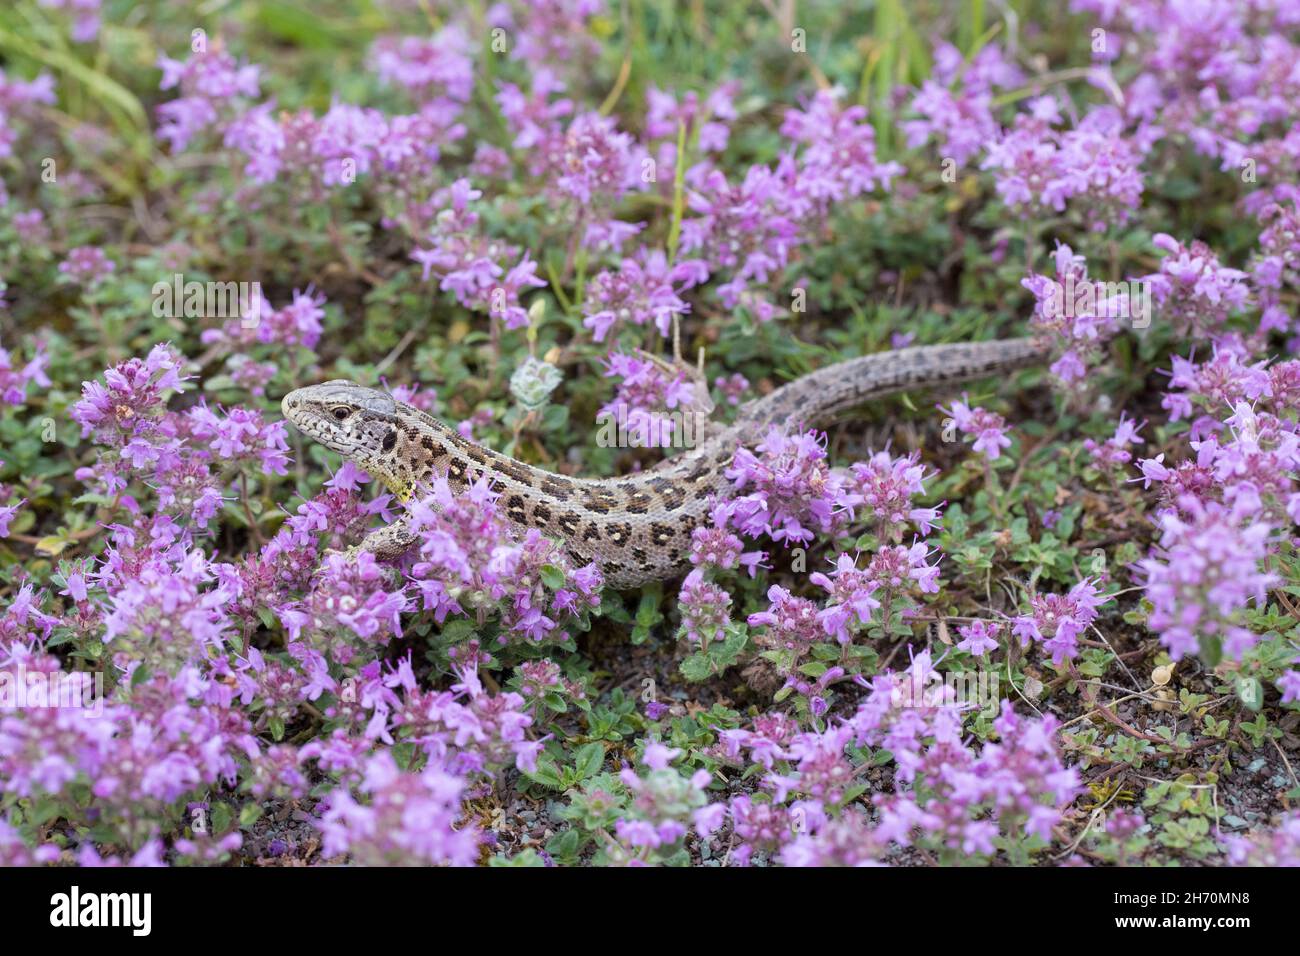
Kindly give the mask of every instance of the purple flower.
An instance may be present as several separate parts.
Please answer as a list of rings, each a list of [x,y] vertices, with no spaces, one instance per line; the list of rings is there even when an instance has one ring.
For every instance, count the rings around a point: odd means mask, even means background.
[[[718,822],[717,811],[709,807],[706,788],[711,775],[703,769],[685,777],[670,765],[682,752],[652,741],[646,744],[643,760],[645,770],[639,775],[629,767],[624,768],[619,778],[631,798],[624,812],[620,813],[614,824],[615,833],[626,854],[614,854],[612,861],[629,865],[643,865],[658,850],[676,845],[694,824],[702,831],[715,829]]]
[[[674,443],[683,444],[695,440],[694,422],[686,417],[698,415],[708,395],[681,369],[670,375],[659,363],[624,352],[612,352],[606,359],[606,377],[622,378],[615,397],[598,410],[597,419],[604,425],[612,424],[621,433],[626,433],[629,443],[636,447],[671,447]],[[679,424],[685,434],[679,437]]]
[[[1123,467],[1132,461],[1132,453],[1128,450],[1131,446],[1144,444],[1144,440],[1137,436],[1142,427],[1122,413],[1113,435],[1104,442],[1100,444],[1091,439],[1084,440],[1083,449],[1089,453],[1094,464],[1104,469],[1111,467]]]
[[[463,306],[488,313],[511,329],[528,325],[528,314],[519,301],[519,294],[528,288],[540,287],[547,284],[535,275],[536,263],[517,247],[485,237],[479,224],[479,215],[469,205],[483,195],[472,187],[467,179],[460,179],[434,196],[431,205],[445,207],[437,217],[431,234],[432,248],[416,248],[411,257],[422,264],[422,277],[425,282],[435,273],[439,276],[439,289],[452,292]]]
[[[99,247],[80,246],[69,250],[67,258],[58,265],[59,272],[71,281],[91,290],[115,271],[115,265]]]
[[[670,334],[672,317],[689,314],[690,306],[679,297],[680,293],[707,280],[707,270],[700,260],[683,260],[670,268],[662,251],[642,248],[636,258],[623,260],[618,270],[599,273],[590,283],[583,301],[584,326],[592,330],[595,341],[602,342],[612,330],[631,322],[639,326],[653,324],[664,337]]]
[[[1226,840],[1229,862],[1234,866],[1295,867],[1300,865],[1300,812],[1292,811],[1282,817],[1273,830],[1259,829],[1245,836],[1231,835]]]
[[[385,571],[369,552],[359,551],[353,560],[341,554],[328,555],[311,590],[304,600],[277,609],[292,641],[305,639],[320,652],[344,665],[348,664],[359,647],[369,644],[384,646],[392,637],[402,635],[400,615],[410,609],[412,602],[404,587],[390,588]]]
[[[463,614],[467,605],[484,614],[495,607],[501,614],[503,626],[498,642],[504,646],[514,635],[533,643],[548,640],[564,641],[568,634],[559,627],[563,622],[581,617],[600,605],[603,579],[596,565],[574,568],[561,547],[532,528],[519,539],[511,532],[486,481],[476,483],[466,493],[457,493],[440,477],[427,495],[407,503],[413,529],[420,537],[418,557],[407,576],[412,587],[440,623],[450,614]],[[565,583],[553,591],[545,582],[548,568],[561,571]]]
[[[1013,619],[1012,634],[1019,638],[1022,647],[1027,647],[1031,639],[1043,644],[1044,649],[1051,652],[1053,663],[1059,666],[1066,660],[1073,660],[1078,654],[1077,637],[1097,618],[1097,608],[1109,600],[1101,594],[1091,580],[1085,579],[1077,584],[1065,595],[1049,594],[1032,596],[1030,603],[1032,612]]]
[[[689,196],[689,207],[697,216],[683,220],[681,235],[681,250],[694,253],[707,263],[710,273],[729,272],[733,277],[717,289],[719,296],[727,308],[733,308],[751,283],[763,283],[787,265],[798,236],[796,213],[788,207],[796,171],[788,160],[775,172],[760,164],[750,167],[741,184],[732,186],[721,171],[711,171]]]
[[[927,535],[941,523],[938,508],[913,507],[912,497],[925,494],[924,483],[928,477],[916,451],[906,457],[894,458],[884,451],[873,453],[867,462],[853,464],[847,501],[858,513],[855,519],[868,521],[874,525],[873,530],[879,540],[901,541],[909,522],[923,535]]]
[[[358,801],[348,787],[338,787],[325,797],[328,805],[319,822],[326,856],[348,855],[359,865],[437,865],[470,866],[478,861],[479,827],[461,821],[464,780],[432,763],[416,774],[399,769],[390,752],[382,751],[367,759],[358,789],[365,802]]]
[[[34,346],[32,358],[20,368],[15,367],[13,354],[5,349],[0,347],[0,401],[13,406],[20,407],[24,404],[28,384],[34,384],[42,388],[49,388],[52,384],[45,371],[50,360],[43,345],[39,343]]]
[[[931,138],[937,139],[938,154],[962,167],[998,138],[1000,129],[992,114],[992,93],[994,89],[1019,84],[1023,78],[1020,70],[1005,60],[999,47],[994,42],[984,46],[968,64],[959,51],[949,43],[942,42],[936,45],[934,67],[930,79],[926,80],[910,103],[910,109],[922,118],[901,123],[909,148],[919,147]],[[959,89],[951,89],[959,81]]]
[[[589,22],[605,10],[604,0],[539,0],[528,3],[495,3],[488,11],[488,26],[502,28],[511,39],[511,56],[522,60],[535,70],[549,66],[590,61],[599,51],[600,46]]]
[[[816,432],[789,434],[774,426],[752,452],[743,446],[737,449],[731,467],[724,472],[739,493],[731,506],[731,525],[749,538],[768,535],[772,540],[802,544],[812,541],[816,533],[830,533],[846,523],[851,499],[841,477],[831,472],[827,464],[823,436]]]
[[[1094,107],[1073,130],[1059,131],[1053,128],[1059,120],[1056,102],[1049,96],[1031,105],[1031,113],[1018,115],[1012,128],[991,144],[980,168],[994,170],[997,190],[1006,206],[1036,217],[1066,210],[1068,201],[1080,210],[1091,229],[1103,232],[1109,225],[1123,224],[1140,203],[1144,183],[1139,169],[1142,150],[1125,136],[1122,116],[1112,107]]]
[[[953,425],[965,435],[974,435],[973,449],[984,454],[990,461],[997,460],[1001,454],[1001,450],[1010,446],[1011,442],[1005,433],[1007,427],[1003,418],[980,407],[970,408],[966,402],[966,395],[961,402],[954,401],[949,409],[938,406],[940,411],[949,416]]]
[[[257,459],[264,474],[287,474],[288,448],[284,422],[264,423],[261,412],[242,408],[233,409],[223,414],[212,411],[204,401],[188,413],[196,439],[209,442],[209,447],[217,458],[226,462],[242,459]]]
[[[1146,276],[1144,280],[1150,283],[1152,296],[1162,312],[1181,333],[1203,335],[1221,330],[1230,315],[1244,308],[1250,297],[1247,274],[1239,270],[1223,267],[1208,246],[1197,240],[1187,247],[1167,234],[1156,234],[1152,243],[1169,254],[1162,261],[1158,272]]]
[[[1032,322],[1036,332],[1061,352],[1050,369],[1066,386],[1082,381],[1087,369],[1103,360],[1102,346],[1120,330],[1120,320],[1136,319],[1135,307],[1125,292],[1115,292],[1104,284],[1088,279],[1085,257],[1075,254],[1069,246],[1058,244],[1054,256],[1054,277],[1033,274],[1021,280],[1021,285],[1032,293],[1036,300]]]
[[[162,121],[157,130],[158,138],[168,141],[173,152],[183,151],[195,137],[215,124],[223,113],[229,115],[238,99],[254,99],[259,95],[258,67],[240,64],[221,48],[205,49],[195,52],[183,63],[165,56],[159,56],[158,66],[162,73],[161,90],[178,89],[182,96],[158,107],[158,113]]]
[[[620,200],[626,192],[643,186],[640,174],[642,155],[629,134],[618,130],[613,118],[590,112],[576,115],[562,138],[554,143],[548,160],[555,175],[555,185],[559,191],[588,209],[607,207]]]
[[[1277,680],[1277,687],[1282,693],[1282,704],[1300,702],[1300,670],[1292,669],[1283,673]]]
[[[1158,519],[1161,535],[1157,548],[1139,564],[1145,576],[1144,588],[1153,608],[1148,625],[1159,634],[1161,642],[1175,661],[1198,650],[1204,641],[1220,640],[1225,654],[1238,660],[1259,638],[1241,625],[1239,612],[1251,601],[1263,602],[1277,578],[1273,572],[1262,570],[1272,530],[1268,524],[1254,519],[1253,510],[1246,504],[1231,508],[1217,502],[1205,502],[1188,494],[1179,497],[1178,510],[1168,509]]]
[[[40,6],[50,9],[67,10],[72,16],[70,35],[73,41],[79,43],[90,43],[97,37],[101,24],[100,8],[102,0],[40,0]]]
[[[699,567],[690,572],[684,580],[680,590],[678,604],[681,615],[681,632],[691,643],[700,645],[706,650],[710,642],[722,639],[725,627],[731,623],[729,611],[732,603],[731,597],[720,587],[704,578],[704,573]]]
[[[813,208],[824,211],[831,204],[838,204],[879,188],[888,190],[891,179],[904,173],[904,167],[896,162],[879,162],[876,156],[874,128],[866,121],[867,109],[861,106],[841,106],[839,102],[844,92],[837,90],[819,90],[805,112],[788,110],[780,132],[803,146],[798,169],[798,195]]]
[[[986,654],[997,650],[999,645],[996,637],[1001,627],[996,623],[981,620],[977,620],[970,624],[958,626],[958,633],[962,639],[958,642],[957,647],[977,657],[982,657]]]
[[[766,593],[770,609],[748,615],[747,622],[750,628],[763,628],[763,632],[756,635],[757,643],[768,649],[791,651],[798,659],[823,638],[817,605],[808,599],[794,597],[788,590],[773,584]]]
[[[182,390],[184,378],[179,372],[184,366],[184,358],[168,343],[153,346],[145,360],[134,358],[119,364],[105,373],[105,386],[93,381],[83,383],[81,400],[71,408],[71,417],[81,425],[83,438],[94,434],[98,443],[119,446],[150,429],[162,413],[162,404],[167,392]]]
[[[714,387],[722,392],[727,404],[733,406],[740,405],[750,387],[749,380],[739,373],[734,373],[728,377],[718,376],[714,381]]]
[[[406,88],[422,102],[441,102],[445,99],[454,104],[463,104],[469,101],[473,85],[473,67],[470,42],[464,33],[456,27],[450,27],[429,38],[410,36],[381,38],[373,46],[371,53],[374,70],[384,80]]]

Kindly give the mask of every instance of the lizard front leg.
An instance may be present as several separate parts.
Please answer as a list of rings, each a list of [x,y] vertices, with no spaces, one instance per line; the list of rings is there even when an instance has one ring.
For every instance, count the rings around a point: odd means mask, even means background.
[[[410,527],[409,515],[403,514],[393,522],[366,535],[358,548],[371,553],[381,560],[396,560],[418,541],[418,536]]]

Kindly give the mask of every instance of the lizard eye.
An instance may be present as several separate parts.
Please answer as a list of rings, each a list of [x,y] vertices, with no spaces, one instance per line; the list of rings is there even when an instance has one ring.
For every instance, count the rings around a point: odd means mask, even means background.
[[[341,421],[347,418],[351,413],[351,409],[347,406],[340,405],[333,408],[332,413],[336,419]]]

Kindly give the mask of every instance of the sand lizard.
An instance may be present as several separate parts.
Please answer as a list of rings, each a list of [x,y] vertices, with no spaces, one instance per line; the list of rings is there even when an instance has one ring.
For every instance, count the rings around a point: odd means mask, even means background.
[[[673,577],[688,569],[693,529],[707,522],[711,500],[727,495],[732,485],[725,475],[738,445],[758,443],[770,426],[822,427],[837,414],[875,397],[909,388],[959,382],[1036,363],[1045,358],[1044,349],[1028,338],[972,343],[911,347],[848,360],[817,370],[743,406],[732,424],[718,427],[707,439],[649,471],[618,478],[580,479],[550,473],[477,445],[433,417],[378,390],[341,379],[298,389],[283,398],[282,413],[303,433],[363,468],[404,501],[423,484],[441,475],[457,490],[484,477],[499,495],[499,509],[516,529],[538,528],[543,534],[563,541],[570,558],[582,565],[595,560],[610,585],[623,589]],[[404,517],[369,534],[360,546],[382,558],[396,558],[415,542]]]

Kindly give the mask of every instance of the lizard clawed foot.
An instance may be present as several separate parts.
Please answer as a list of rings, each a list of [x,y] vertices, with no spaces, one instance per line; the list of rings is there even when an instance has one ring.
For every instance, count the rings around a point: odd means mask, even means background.
[[[323,557],[340,556],[349,561],[355,561],[359,553],[363,550],[362,546],[359,544],[350,546],[344,549],[328,548],[323,552]]]
[[[675,354],[674,359],[670,361],[661,356],[652,354],[641,349],[633,350],[636,355],[649,362],[666,375],[672,378],[682,375],[693,384],[693,399],[682,411],[693,413],[696,418],[697,437],[701,439],[706,438],[713,429],[712,416],[715,410],[715,405],[711,397],[707,380],[703,370],[704,366],[704,350],[701,346],[697,366],[683,361],[679,355]]]

